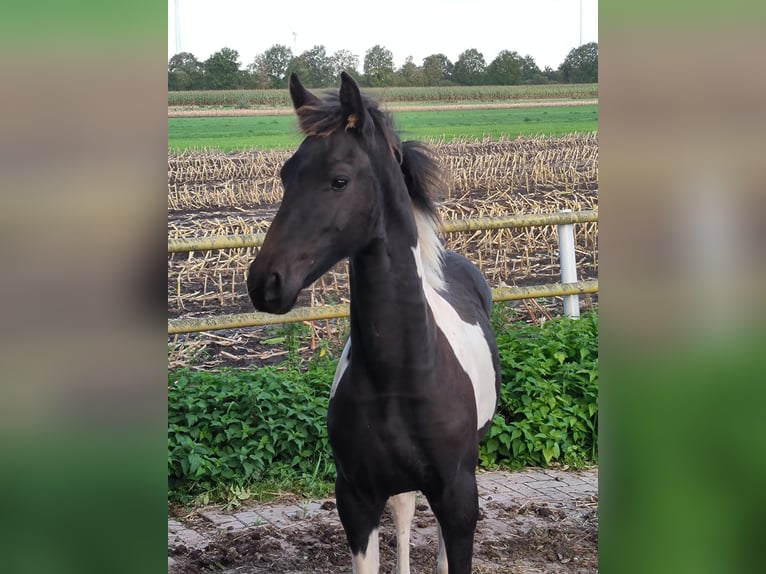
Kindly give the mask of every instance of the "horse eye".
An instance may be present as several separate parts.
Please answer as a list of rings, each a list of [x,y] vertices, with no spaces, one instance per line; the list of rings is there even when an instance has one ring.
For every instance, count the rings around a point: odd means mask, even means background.
[[[349,181],[347,177],[340,176],[332,179],[331,188],[335,191],[340,191],[344,189]]]

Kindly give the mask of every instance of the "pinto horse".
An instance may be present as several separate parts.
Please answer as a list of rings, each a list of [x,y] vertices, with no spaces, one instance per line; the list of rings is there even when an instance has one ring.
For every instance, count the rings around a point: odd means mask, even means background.
[[[292,309],[300,292],[342,259],[348,258],[350,279],[350,335],[341,355],[332,386],[327,418],[328,435],[337,471],[336,490],[337,509],[350,547],[354,574],[377,574],[379,566],[378,522],[388,501],[397,529],[397,572],[409,574],[409,533],[418,489],[425,495],[438,521],[439,545],[437,573],[469,574],[479,505],[475,476],[479,441],[491,424],[499,391],[500,373],[497,349],[490,325],[491,291],[479,270],[463,256],[445,250],[440,242],[434,197],[444,186],[440,169],[424,144],[399,139],[387,114],[361,92],[352,78],[343,72],[339,92],[318,97],[305,89],[293,73],[288,89],[305,139],[280,170],[285,194],[257,258],[251,263],[247,280],[248,291],[256,310],[280,314]]]

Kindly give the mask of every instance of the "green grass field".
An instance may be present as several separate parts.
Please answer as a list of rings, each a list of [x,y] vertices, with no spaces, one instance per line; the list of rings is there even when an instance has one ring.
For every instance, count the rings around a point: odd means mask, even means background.
[[[479,138],[488,137],[493,139],[535,135],[556,136],[577,132],[589,132],[598,130],[598,105],[593,105],[569,106],[493,109],[433,111],[410,111],[394,113],[394,123],[404,139],[436,139]],[[209,149],[228,151],[239,149],[264,149],[297,147],[302,138],[298,132],[295,116],[210,117],[168,118],[168,148],[173,151]]]

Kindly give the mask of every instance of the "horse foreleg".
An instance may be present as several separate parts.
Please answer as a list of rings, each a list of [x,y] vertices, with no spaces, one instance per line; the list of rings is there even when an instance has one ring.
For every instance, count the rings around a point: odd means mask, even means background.
[[[397,545],[397,553],[396,570],[397,574],[410,574],[410,562],[409,558],[410,542],[411,522],[415,512],[416,492],[412,491],[395,495],[389,498],[388,505],[392,513],[396,529]]]
[[[352,557],[352,574],[379,574],[379,536],[378,530],[380,517],[385,506],[385,499],[381,501],[371,500],[359,495],[360,494],[339,476],[336,480],[336,496],[337,508],[347,539],[348,544]]]
[[[370,532],[367,542],[365,550],[355,553],[352,550],[352,574],[379,574],[379,530],[376,528]]]
[[[475,478],[472,474],[465,474],[456,478],[454,482],[436,491],[425,493],[438,522],[440,537],[439,559],[437,563],[438,574],[470,574],[473,549],[473,540],[479,512],[478,503],[478,495]]]
[[[437,520],[438,540],[438,552],[437,559],[436,574],[448,574],[448,565],[445,542],[441,526]]]

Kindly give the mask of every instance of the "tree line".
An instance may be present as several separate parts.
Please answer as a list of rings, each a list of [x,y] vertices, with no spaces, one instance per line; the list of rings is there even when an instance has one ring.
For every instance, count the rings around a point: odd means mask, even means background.
[[[473,48],[463,51],[454,63],[441,53],[427,56],[419,66],[409,56],[400,68],[395,68],[391,51],[379,45],[370,48],[365,55],[361,73],[359,69],[359,57],[347,50],[339,50],[329,56],[321,44],[296,56],[288,46],[278,44],[257,55],[252,63],[243,68],[236,50],[224,48],[201,62],[190,52],[181,52],[170,58],[168,65],[168,89],[172,91],[195,90],[284,88],[291,73],[296,72],[307,87],[318,88],[334,86],[341,71],[345,70],[362,85],[372,87],[395,86],[500,85],[563,83],[598,83],[598,43],[592,42],[572,49],[558,68],[554,70],[548,66],[541,70],[530,55],[522,56],[516,51],[503,50],[488,65],[482,53]]]

